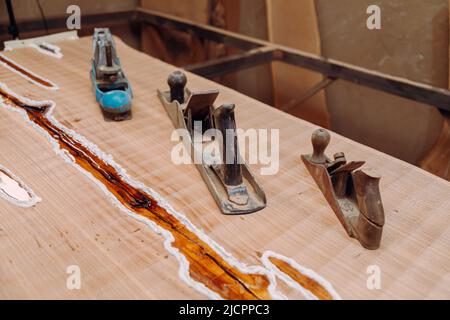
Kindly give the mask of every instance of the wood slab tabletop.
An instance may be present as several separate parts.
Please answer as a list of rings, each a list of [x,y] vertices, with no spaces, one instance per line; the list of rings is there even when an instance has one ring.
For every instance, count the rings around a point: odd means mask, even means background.
[[[289,263],[295,270],[303,270],[303,276],[343,299],[450,299],[450,183],[409,164],[333,133],[327,154],[344,151],[348,160],[366,160],[366,166],[375,169],[382,177],[380,187],[386,218],[381,247],[374,251],[366,250],[354,239],[349,238],[301,160],[300,155],[311,153],[311,134],[317,127],[216,83],[188,73],[188,87],[192,90],[220,89],[217,105],[227,102],[236,104],[236,119],[239,129],[279,129],[279,171],[274,175],[260,175],[261,164],[249,166],[267,194],[267,208],[249,215],[229,216],[222,214],[194,165],[175,165],[171,160],[171,151],[178,142],[170,140],[174,129],[157,95],[157,89],[167,89],[166,76],[177,68],[134,50],[116,39],[118,54],[134,92],[132,120],[118,122],[105,121],[93,93],[89,74],[92,55],[92,38],[58,42],[63,57],[58,59],[30,47],[1,53],[3,57],[49,82],[44,85],[28,74],[0,65],[0,82],[12,94],[35,101],[54,101],[54,109],[50,111],[55,123],[88,146],[96,145],[103,158],[120,166],[137,189],[151,188],[170,207],[166,212],[175,213],[181,227],[167,231],[127,212],[96,178],[70,159],[50,136],[29,119],[25,112],[16,112],[3,94],[0,106],[0,166],[15,176],[42,200],[31,207],[22,207],[0,197],[0,298],[113,299],[194,299],[247,297],[232,284],[224,285],[226,273],[238,282],[253,283],[245,288],[256,298],[281,298],[302,299],[309,296],[294,283],[303,284],[293,274],[273,266],[265,259],[271,255]],[[182,232],[188,224],[189,235],[200,249],[195,253],[203,256],[188,256],[190,245],[171,247],[170,238],[174,232]],[[71,274],[70,265],[80,269],[81,288],[73,290],[66,283]],[[373,265],[380,269],[381,288],[375,289],[367,285]],[[229,267],[208,269],[206,255],[210,257],[217,253]],[[242,273],[265,275],[242,280]],[[268,278],[272,287],[267,294]]]

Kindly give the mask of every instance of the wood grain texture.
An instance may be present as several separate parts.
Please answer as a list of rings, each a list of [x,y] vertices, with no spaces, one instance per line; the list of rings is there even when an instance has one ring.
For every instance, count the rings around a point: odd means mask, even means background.
[[[172,125],[157,97],[156,89],[166,87],[166,78],[173,67],[127,47],[117,40],[118,53],[134,91],[133,120],[123,122],[105,122],[93,95],[88,75],[91,55],[91,38],[60,43],[64,57],[60,61],[29,48],[6,53],[7,57],[60,86],[58,91],[44,90],[0,66],[0,81],[19,94],[37,100],[51,99],[56,102],[55,118],[91,141],[113,157],[132,177],[157,191],[178,211],[182,213],[238,259],[249,264],[258,264],[261,251],[270,250],[293,259],[299,264],[313,270],[329,281],[341,296],[348,299],[423,298],[450,299],[450,183],[413,166],[332,133],[329,154],[343,150],[351,160],[365,160],[382,175],[381,190],[387,216],[381,247],[378,251],[365,251],[356,240],[349,239],[300,160],[300,154],[311,153],[310,138],[315,126],[202,78],[189,74],[189,87],[198,90],[219,87],[221,92],[218,103],[235,102],[238,128],[280,128],[280,170],[276,176],[259,176],[259,165],[251,166],[265,190],[268,200],[267,209],[251,215],[232,217],[221,214],[195,167],[190,165],[175,166],[170,160]],[[93,182],[55,154],[50,143],[16,113],[0,107],[0,163],[13,172],[41,198],[42,202],[31,208],[20,208],[0,199],[0,298],[205,298],[178,278],[178,262],[163,248],[163,239],[147,227],[119,211]],[[81,267],[82,289],[70,291],[66,287],[66,267],[75,263]],[[368,290],[366,269],[369,265],[379,265],[382,272],[382,290]],[[281,284],[279,289],[292,298],[298,298],[295,292]]]

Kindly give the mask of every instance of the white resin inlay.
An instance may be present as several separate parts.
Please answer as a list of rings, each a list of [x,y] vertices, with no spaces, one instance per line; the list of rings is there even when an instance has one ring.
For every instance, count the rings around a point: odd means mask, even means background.
[[[57,85],[49,80],[37,75],[33,72],[17,63],[11,59],[2,54],[0,54],[1,57],[5,60],[17,66],[18,66],[24,70],[28,73],[44,81],[49,83],[51,85],[50,87],[39,82],[30,77],[26,74],[17,70],[6,63],[0,61],[0,64],[12,72],[22,77],[36,85],[44,89],[49,90],[57,90],[59,89],[58,85]]]
[[[0,190],[9,196],[19,201],[21,201],[25,202],[30,200],[31,199],[31,195],[16,181],[7,175],[3,172],[0,171]]]
[[[10,171],[6,168],[0,165],[0,197],[18,206],[25,207],[30,207],[36,204],[42,200],[35,195],[33,191],[28,187],[16,176]]]

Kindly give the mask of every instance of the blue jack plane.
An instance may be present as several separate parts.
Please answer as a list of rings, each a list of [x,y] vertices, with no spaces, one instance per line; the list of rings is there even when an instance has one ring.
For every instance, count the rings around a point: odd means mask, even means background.
[[[131,112],[132,89],[127,79],[122,70],[119,58],[117,57],[115,43],[109,28],[95,28],[94,32],[93,41],[94,57],[92,60],[91,79],[96,99],[105,113],[114,120],[122,120]]]

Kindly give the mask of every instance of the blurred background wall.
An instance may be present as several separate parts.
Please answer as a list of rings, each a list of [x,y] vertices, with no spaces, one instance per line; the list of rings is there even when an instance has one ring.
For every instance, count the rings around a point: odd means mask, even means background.
[[[81,10],[81,17],[82,29],[79,33],[81,36],[91,34],[94,26],[89,26],[83,25],[83,15],[96,14],[108,12],[116,12],[132,10],[139,4],[139,0],[12,0],[14,10],[17,22],[35,21],[41,23],[42,31],[21,33],[21,38],[26,38],[45,34],[45,20],[57,17],[69,16],[66,12],[68,6],[74,4],[79,6]],[[116,21],[110,20],[107,25],[114,31],[114,33],[124,39],[131,46],[138,48],[140,40],[134,35],[127,21]],[[0,24],[4,25],[8,23],[8,16],[6,6],[4,0],[0,0]],[[0,34],[0,41],[10,40],[9,36],[4,34]],[[63,25],[61,29],[55,30],[51,30],[51,32],[66,31]]]
[[[39,2],[47,17],[52,17],[59,16],[66,13],[66,8],[70,5],[74,4],[79,5],[82,10],[85,14],[102,12],[115,11],[130,10],[139,4],[139,0],[39,0],[41,1],[33,0],[11,0],[16,14],[17,21],[41,19],[41,15],[39,7]],[[6,22],[8,18],[6,7],[4,1],[0,1],[0,22]]]
[[[449,27],[448,0],[390,0],[340,0],[338,6],[327,0],[317,0],[316,3],[323,56],[361,66],[374,70],[443,88],[448,88]],[[332,128],[343,135],[413,163],[417,163],[424,157],[438,137],[443,127],[443,118],[437,109],[367,88],[360,87],[343,81],[339,81],[326,89],[327,105],[330,115]],[[366,8],[372,4],[379,5],[382,11],[382,30],[369,30],[366,26]]]
[[[141,5],[145,8],[185,18],[199,23],[206,24],[262,39],[268,40],[267,11],[266,0],[248,0],[244,1],[236,0],[196,0],[186,1],[168,0],[164,1],[142,0]],[[236,49],[222,46],[216,43],[205,42],[191,35],[170,30],[147,26],[143,27],[142,47],[143,51],[175,65],[180,66],[201,62],[206,60],[237,53]],[[240,91],[270,105],[274,105],[274,96],[270,65],[265,65],[242,71],[215,79],[215,80]]]

